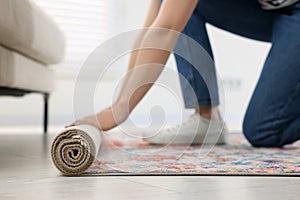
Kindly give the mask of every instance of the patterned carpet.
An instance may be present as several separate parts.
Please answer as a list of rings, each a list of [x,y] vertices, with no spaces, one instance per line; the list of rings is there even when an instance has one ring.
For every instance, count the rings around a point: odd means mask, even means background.
[[[198,145],[194,146],[171,145],[167,146],[157,145],[150,145],[140,140],[133,140],[126,136],[118,136],[114,135],[114,138],[108,139],[102,147],[97,159],[89,169],[80,175],[87,176],[124,175],[256,175],[291,176],[300,176],[300,142],[281,149],[277,148],[268,149],[266,148],[252,148],[241,134],[229,134],[227,137],[227,144],[219,146]]]

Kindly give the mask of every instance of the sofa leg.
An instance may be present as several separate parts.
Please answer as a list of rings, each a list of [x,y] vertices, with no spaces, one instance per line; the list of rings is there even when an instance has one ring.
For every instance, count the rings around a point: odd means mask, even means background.
[[[47,134],[48,128],[48,105],[49,95],[50,94],[47,93],[43,94],[44,98],[44,125],[43,123],[44,127],[43,127],[44,129],[44,134]]]

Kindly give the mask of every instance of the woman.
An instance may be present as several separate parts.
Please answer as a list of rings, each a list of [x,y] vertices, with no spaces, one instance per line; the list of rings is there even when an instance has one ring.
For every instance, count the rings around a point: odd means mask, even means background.
[[[182,32],[197,41],[213,57],[211,48],[205,25],[207,23],[236,34],[259,41],[271,42],[272,45],[244,118],[243,131],[246,137],[253,146],[262,147],[280,147],[292,143],[300,138],[300,8],[300,4],[298,0],[249,0],[164,0],[161,5],[160,0],[152,0],[144,27],[169,29],[175,31]],[[137,51],[132,53],[126,80],[118,99],[112,106],[100,112],[95,116],[87,117],[70,125],[76,125],[84,123],[92,124],[102,130],[108,130],[123,122],[151,87],[153,84],[147,84],[141,87],[141,77],[130,70],[152,63],[165,64],[170,53],[165,51],[154,49]],[[155,143],[165,143],[176,134],[188,134],[195,131],[195,124],[201,126],[196,131],[196,135],[203,135],[209,123],[216,123],[212,126],[218,126],[222,120],[218,110],[218,95],[209,95],[207,87],[203,80],[190,64],[180,57],[176,56],[178,70],[186,79],[196,92],[198,103],[189,102],[188,94],[183,90],[186,108],[195,108],[196,114],[181,125],[165,131],[150,142]],[[155,36],[147,33],[137,40],[138,45],[153,42]],[[168,33],[157,38],[162,45],[166,46],[176,42],[176,38],[170,42]],[[160,70],[154,72],[149,66],[145,71],[153,75],[152,80],[156,80],[159,75]],[[223,143],[222,137],[216,142]],[[216,80],[213,84],[217,87]],[[217,134],[210,132],[206,134]],[[131,88],[138,88],[137,91]],[[186,87],[182,84],[182,88]],[[202,141],[194,141],[197,143]]]

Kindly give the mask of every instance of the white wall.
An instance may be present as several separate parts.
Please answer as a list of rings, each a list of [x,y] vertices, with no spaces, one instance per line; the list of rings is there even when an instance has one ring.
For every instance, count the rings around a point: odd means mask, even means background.
[[[246,107],[263,64],[263,61],[269,48],[269,44],[248,40],[209,26],[209,33],[214,51],[218,71],[225,84],[226,102],[226,117],[230,128],[235,129],[240,129],[242,120]],[[0,112],[0,126],[15,125],[39,125],[42,121],[42,97],[36,94],[32,94],[21,98],[1,97]],[[61,66],[54,66],[58,74],[57,87],[51,98],[50,105],[50,123],[53,125],[63,125],[73,120],[72,100],[75,78],[82,62],[78,62],[72,71]],[[134,0],[121,1],[113,0],[110,8],[114,19],[110,27],[110,32],[106,37],[108,38],[119,33],[137,28],[139,28],[146,13],[148,1]],[[116,79],[107,78],[107,87],[103,88],[108,94],[106,99],[99,103],[99,108],[109,103],[109,97]],[[175,104],[168,104],[168,98],[161,98],[162,104],[173,107]],[[139,116],[143,116],[143,109],[147,110],[146,105],[135,115]],[[174,59],[171,59],[169,64],[175,69]],[[155,97],[150,95],[150,101],[156,102]],[[124,66],[119,67],[125,69],[125,62],[126,58],[124,58]],[[87,81],[93,77],[87,76]],[[118,63],[122,65],[122,61]],[[179,89],[179,84],[176,83]]]

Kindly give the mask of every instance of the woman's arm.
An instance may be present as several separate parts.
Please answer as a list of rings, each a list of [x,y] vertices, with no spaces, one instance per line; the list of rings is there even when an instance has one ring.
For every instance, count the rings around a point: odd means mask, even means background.
[[[143,28],[147,28],[150,27],[156,18],[158,14],[160,7],[160,0],[151,0],[148,10],[146,18],[144,22]],[[140,46],[145,34],[145,30],[147,29],[143,29],[139,34],[138,37],[137,37],[133,48],[136,49]],[[131,54],[128,66],[128,70],[132,69],[134,67],[138,51],[133,51]]]
[[[78,121],[68,126],[83,124],[90,124],[95,126],[102,130],[109,130],[126,120],[130,113],[147,93],[160,74],[170,55],[177,41],[178,33],[182,31],[194,10],[198,1],[199,0],[164,0],[160,7],[160,0],[152,0],[151,2],[149,12],[144,27],[150,27],[141,31],[141,32],[135,43],[134,49],[140,48],[131,54],[128,70],[124,83],[116,101],[112,106],[100,112],[95,116],[90,116]],[[147,48],[143,49],[143,47],[148,47],[152,46],[156,48]]]
[[[182,31],[194,10],[198,0],[164,0],[160,9],[158,15],[150,27],[146,32],[140,46],[141,48],[152,46],[157,47],[157,49],[144,49],[137,52],[136,56],[135,63],[130,72],[130,78],[125,81],[116,103],[117,106],[127,110],[128,114],[132,111],[145,95],[159,76],[169,57],[170,53],[173,49],[177,41],[178,32]]]

